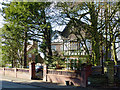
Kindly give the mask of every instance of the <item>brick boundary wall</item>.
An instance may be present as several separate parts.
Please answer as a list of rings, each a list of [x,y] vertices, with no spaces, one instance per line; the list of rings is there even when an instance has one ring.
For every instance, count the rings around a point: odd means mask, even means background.
[[[43,71],[44,69],[43,74],[43,80],[48,82],[59,83],[66,84],[66,82],[69,82],[69,85],[73,85],[77,86],[86,87],[88,83],[88,77],[91,73],[91,65],[90,67],[86,67],[81,70],[77,71],[76,70],[68,71],[61,71],[63,70],[60,71],[47,69],[47,67],[45,64]]]
[[[31,63],[29,63],[29,68],[28,69],[20,68],[7,68],[3,67],[5,68],[0,68],[0,74],[4,76],[9,76],[17,78],[30,79],[30,80],[35,78],[35,63],[33,62]]]
[[[86,67],[82,70],[78,71],[73,70],[75,71],[71,70],[73,71],[69,71],[55,70],[47,69],[47,65],[45,65],[43,69],[43,80],[49,82],[61,83],[66,84],[66,80],[67,82],[68,80],[70,85],[71,83],[76,86],[86,87],[88,83],[88,77],[91,75],[101,75],[102,73],[102,68],[103,67],[99,66]],[[117,77],[119,78],[120,81],[120,66],[114,66],[114,73],[117,73]],[[104,69],[105,71],[105,66]]]

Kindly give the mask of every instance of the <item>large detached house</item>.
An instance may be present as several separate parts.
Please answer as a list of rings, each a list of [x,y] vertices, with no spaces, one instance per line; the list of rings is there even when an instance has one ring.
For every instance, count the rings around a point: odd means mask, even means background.
[[[71,25],[71,20],[67,25],[62,32],[58,31],[53,31],[52,36],[51,45],[52,51],[57,53],[69,61],[72,59],[73,60],[78,59],[76,60],[81,59],[83,63],[87,61],[88,56],[81,43],[72,31],[74,31],[75,28]],[[90,56],[92,52],[92,44],[90,42],[89,36],[90,36],[86,31],[81,29],[80,33],[82,33],[83,38],[86,38],[85,42],[88,49]],[[119,61],[120,59],[120,48],[117,49],[118,54],[117,55]],[[111,53],[110,54],[109,52],[108,57],[111,58]],[[105,54],[103,57],[103,61],[105,61]],[[105,50],[103,46],[103,53],[105,53]],[[120,43],[119,42],[118,47],[120,47]],[[102,63],[101,59],[100,62],[101,63]]]
[[[84,63],[87,59],[87,54],[83,48],[81,44],[78,40],[76,36],[75,35],[71,33],[71,28],[69,26],[69,22],[68,24],[62,32],[58,31],[53,31],[51,41],[51,47],[53,52],[54,54],[54,52],[59,54],[60,55],[64,58],[68,60],[69,62],[71,59],[74,60],[76,59],[77,60],[81,58]],[[91,46],[90,42],[86,40],[87,46],[89,48],[90,54],[91,52]],[[83,34],[85,34],[84,32]]]
[[[69,59],[75,59],[82,58],[82,59],[86,58],[87,53],[86,53],[78,39],[72,32],[73,29],[74,31],[74,27],[72,27],[72,28],[68,26],[72,25],[68,23],[68,24],[65,28],[62,33],[63,41],[64,48],[63,46],[64,55],[65,57],[69,57]],[[91,50],[91,43],[87,40],[86,39],[87,46],[89,50],[90,52]],[[81,31],[82,35],[83,33],[84,39],[86,35],[85,32]]]

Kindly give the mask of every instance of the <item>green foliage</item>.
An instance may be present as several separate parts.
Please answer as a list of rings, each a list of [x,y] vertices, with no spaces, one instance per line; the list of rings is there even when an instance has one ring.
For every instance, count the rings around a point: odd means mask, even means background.
[[[71,59],[70,62],[70,69],[73,70],[73,59]]]
[[[63,60],[62,57],[58,55],[56,56],[55,57],[53,54],[52,59],[51,61],[53,61],[48,63],[52,65],[52,66],[57,68],[57,65],[59,67],[63,67],[65,64],[64,58]]]
[[[81,69],[82,61],[79,57],[78,61],[77,70],[80,70]]]
[[[56,19],[55,17],[51,18],[54,20],[58,22],[56,23],[62,22],[60,23],[66,22],[66,18],[71,20],[72,25],[71,23],[70,30],[73,25],[74,29],[70,31],[76,36],[78,40],[82,45],[82,46],[86,52],[87,53],[89,62],[93,60],[94,61],[93,65],[100,65],[100,57],[102,57],[102,53],[101,55],[100,50],[102,51],[101,47],[105,47],[106,55],[106,60],[108,55],[107,55],[109,50],[111,53],[110,47],[113,46],[113,53],[115,63],[117,59],[116,54],[116,49],[115,45],[116,41],[116,38],[118,38],[120,34],[119,28],[115,30],[114,29],[119,26],[119,15],[118,17],[117,15],[118,19],[116,19],[116,13],[119,11],[120,7],[119,1],[118,3],[111,3],[113,2],[108,3],[104,2],[105,3],[91,2],[63,2],[65,3],[58,2],[56,8],[60,11],[59,15],[62,16]],[[3,59],[3,63],[15,63],[20,60],[23,59],[23,53],[21,53],[20,52],[18,56],[18,51],[23,52],[23,42],[27,42],[29,40],[27,39],[36,40],[42,39],[42,41],[40,47],[41,47],[40,51],[44,53],[45,57],[46,63],[54,64],[64,63],[61,61],[61,57],[57,56],[52,57],[51,46],[51,33],[52,29],[51,28],[51,24],[48,19],[51,19],[48,14],[45,13],[50,12],[48,8],[52,4],[49,2],[11,2],[6,4],[4,2],[3,5],[5,6],[2,11],[4,17],[7,24],[4,25],[3,30],[3,40],[4,46],[2,46]],[[89,53],[89,50],[86,41],[88,38],[91,42],[92,46],[92,52],[93,53]],[[83,30],[84,31],[86,36],[85,37],[82,31]],[[80,66],[82,62],[80,60],[80,64],[77,65]],[[57,20],[62,17],[61,21]],[[76,60],[75,62],[75,67],[76,65]],[[24,49],[26,45],[24,45]],[[103,10],[103,12],[100,11]],[[25,50],[24,53],[26,52]]]
[[[77,67],[77,59],[74,60],[74,66],[76,70]]]
[[[13,67],[16,66],[16,65],[17,60],[20,64],[22,62],[20,61],[23,57],[22,56],[22,52],[21,54],[22,50],[23,46],[22,47],[23,43],[22,36],[22,32],[21,29],[23,29],[18,26],[15,27],[14,24],[10,23],[12,24],[7,25],[9,24],[5,24],[3,28],[2,29],[2,34],[1,32],[2,38],[2,64],[4,64],[4,65],[8,63],[14,64]],[[21,34],[17,34],[20,33],[21,33]]]
[[[2,66],[2,47],[1,40],[2,42],[2,37],[0,36],[0,62],[0,66]],[[2,29],[0,27],[0,35],[2,34]]]
[[[116,16],[119,10],[119,3],[115,3],[111,2],[107,3],[107,2],[74,2],[67,2],[63,3],[59,2],[57,5],[58,8],[62,9],[61,12],[61,16],[64,20],[63,21],[67,18],[69,18],[72,24],[69,25],[74,26],[74,28],[75,29],[71,30],[71,33],[75,34],[79,41],[80,42],[82,42],[82,46],[87,53],[89,57],[89,62],[93,60],[94,60],[94,65],[100,65],[100,57],[102,57],[101,53],[100,52],[100,47],[105,47],[106,58],[107,60],[108,54],[108,50],[106,49],[109,49],[112,42],[110,40],[110,38],[112,38],[115,36],[111,37],[110,34],[113,35],[113,34],[116,35],[116,34],[110,32],[110,26],[113,31],[114,29],[118,23],[119,22],[115,22]],[[92,47],[92,58],[90,53],[87,46],[86,39],[89,39],[91,41]],[[85,37],[82,31],[83,30],[88,36]],[[102,41],[102,45],[101,46],[100,41]],[[114,56],[117,54],[114,52],[115,55],[112,56]],[[110,49],[109,52],[111,52]],[[113,58],[116,59],[116,58],[117,57]],[[102,40],[100,39],[103,38]],[[110,43],[108,43],[109,41]],[[101,35],[103,36],[100,36]]]
[[[10,47],[14,48],[14,50],[12,49],[12,54],[14,57],[18,57],[14,54],[13,50],[17,52],[17,47],[16,49],[17,45],[19,49],[18,41],[20,40],[21,45],[19,46],[22,47],[20,51],[23,51],[23,46],[24,48],[24,66],[26,67],[27,63],[26,65],[27,49],[26,50],[27,46],[28,39],[33,40],[41,41],[39,40],[42,39],[43,39],[48,42],[44,42],[46,43],[50,43],[46,40],[51,37],[46,37],[48,34],[48,32],[50,29],[50,23],[45,19],[47,18],[46,15],[45,11],[48,6],[52,3],[48,2],[18,2],[12,2],[8,3],[3,3],[4,7],[2,11],[4,17],[6,22],[9,24],[7,25],[3,25],[8,29],[3,29],[5,34],[8,35],[7,38],[10,38],[8,39],[13,41],[6,41],[7,44],[12,43],[12,44],[14,43],[15,44]],[[45,46],[43,46],[46,51],[49,45]],[[12,58],[8,60],[15,60]],[[5,52],[6,55],[9,53]],[[10,28],[8,28],[6,27],[10,26]],[[24,42],[24,47],[23,44],[23,40]],[[8,51],[10,49],[9,47]],[[10,55],[7,56],[10,57]],[[14,39],[16,40],[11,40]],[[23,58],[23,55],[22,56]],[[16,61],[16,58],[15,59]]]

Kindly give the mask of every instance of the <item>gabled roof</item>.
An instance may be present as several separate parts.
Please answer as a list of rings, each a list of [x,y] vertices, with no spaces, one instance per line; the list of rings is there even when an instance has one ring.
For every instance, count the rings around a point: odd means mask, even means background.
[[[72,24],[71,26],[72,22],[73,21],[69,21],[69,22],[64,29],[61,34],[63,37],[68,38],[68,36],[69,36],[71,32],[70,31]]]
[[[65,38],[69,38],[70,33],[71,34],[74,34],[75,28],[76,29],[80,29],[78,30],[77,31],[76,33],[75,31],[75,33],[79,35],[79,33],[77,33],[78,32],[79,32],[83,34],[82,35],[86,36],[85,35],[85,33],[86,31],[81,28],[83,27],[81,27],[83,25],[85,24],[81,22],[81,25],[81,26],[79,24],[80,28],[79,26],[78,28],[78,25],[75,26],[74,24],[76,23],[74,22],[71,20],[70,20],[68,24],[66,26],[62,32],[62,34],[61,35]]]
[[[51,42],[53,43],[57,43],[55,42],[59,43],[62,42],[62,38],[61,33],[60,31],[53,31],[51,37]]]
[[[61,35],[62,32],[61,32],[57,30],[53,31],[52,30],[51,37],[51,38],[57,33]]]

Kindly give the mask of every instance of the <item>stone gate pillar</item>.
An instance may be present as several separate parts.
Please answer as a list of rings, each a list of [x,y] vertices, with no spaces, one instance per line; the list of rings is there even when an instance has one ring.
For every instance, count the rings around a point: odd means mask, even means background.
[[[47,81],[47,69],[48,69],[46,64],[45,66],[44,64],[43,71],[43,81]]]
[[[29,67],[30,79],[35,79],[35,72],[36,74],[35,69],[35,62],[30,62],[29,65]]]
[[[106,64],[107,70],[108,81],[109,85],[112,85],[114,82],[114,62],[112,61],[110,61],[106,63],[107,65]]]
[[[3,74],[1,75],[5,76],[5,67],[3,67]]]

